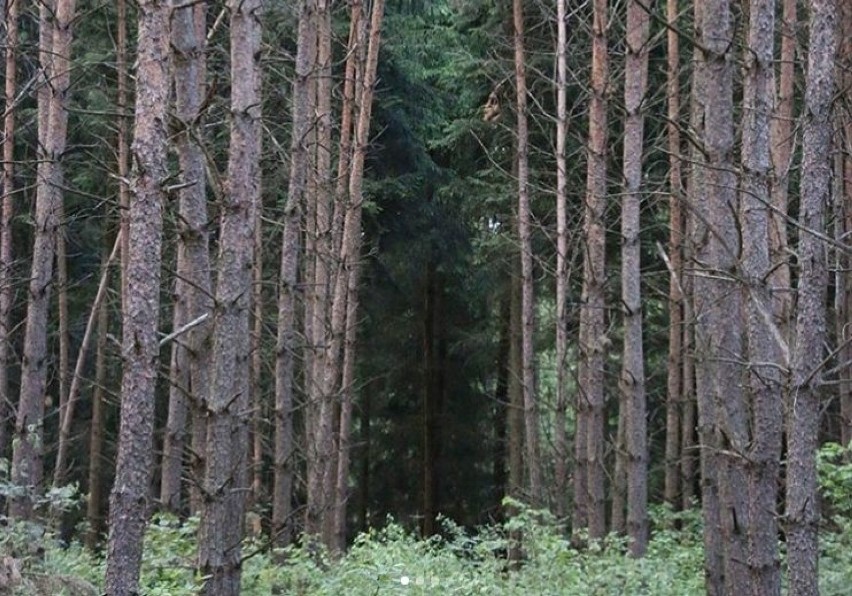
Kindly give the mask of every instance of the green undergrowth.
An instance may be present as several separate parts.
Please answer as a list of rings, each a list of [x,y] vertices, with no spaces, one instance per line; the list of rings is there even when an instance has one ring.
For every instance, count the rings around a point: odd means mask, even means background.
[[[638,560],[627,556],[627,540],[615,536],[574,549],[561,526],[548,514],[509,502],[519,513],[504,524],[469,530],[443,519],[441,535],[424,540],[392,520],[357,537],[344,557],[334,560],[324,554],[298,546],[269,551],[260,540],[248,541],[243,550],[243,593],[249,595],[416,595],[420,594],[499,595],[687,595],[704,593],[702,538],[699,507],[684,513],[673,513],[660,507],[652,510],[652,537],[646,557]],[[0,555],[16,557],[24,583],[12,590],[0,589],[0,594],[98,594],[104,571],[103,555],[94,555],[76,543],[64,544],[34,524],[9,524],[0,541]],[[819,461],[823,511],[820,571],[821,594],[827,595],[848,594],[849,579],[852,575],[852,467],[850,450],[830,444],[822,449]],[[146,534],[141,592],[145,596],[187,596],[197,594],[202,581],[194,571],[197,521],[180,522],[171,516],[159,515],[153,519]],[[520,562],[510,565],[506,554],[516,546],[520,534]]]

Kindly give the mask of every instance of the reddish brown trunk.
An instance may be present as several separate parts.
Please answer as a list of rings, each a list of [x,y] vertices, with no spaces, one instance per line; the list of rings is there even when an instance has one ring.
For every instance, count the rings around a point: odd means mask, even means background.
[[[681,480],[681,427],[684,407],[683,364],[683,334],[684,330],[683,295],[682,287],[683,283],[683,194],[680,128],[679,37],[677,30],[679,9],[677,0],[667,0],[667,22],[670,28],[667,33],[667,136],[669,156],[669,209],[670,232],[668,250],[670,277],[668,302],[669,324],[669,344],[667,376],[665,471],[664,500],[674,509],[679,508],[682,491]]]
[[[60,221],[63,181],[61,160],[65,151],[68,119],[66,100],[70,79],[71,30],[75,9],[74,0],[58,0],[52,15],[53,25],[46,24],[48,8],[43,6],[40,34],[40,59],[50,81],[46,97],[39,95],[39,125],[40,147],[35,214],[36,233],[33,247],[21,379],[21,392],[17,414],[11,478],[14,485],[28,488],[29,494],[11,501],[10,514],[17,517],[30,517],[33,492],[40,490],[43,475],[42,438],[48,360],[47,353],[47,331],[50,302],[50,291],[54,276],[53,265]]]
[[[123,319],[123,345],[124,371],[122,380],[121,413],[116,474],[110,501],[109,537],[105,586],[107,594],[123,596],[137,592],[141,562],[143,533],[148,513],[150,479],[153,466],[154,394],[157,376],[159,345],[158,330],[164,186],[168,177],[166,127],[169,90],[168,70],[169,40],[165,33],[168,29],[168,6],[154,0],[139,3],[138,26],[138,60],[133,152],[136,166],[131,182],[134,199],[131,203],[129,217],[129,247],[125,283],[135,291],[127,293]]]
[[[0,204],[0,457],[6,457],[9,440],[8,434],[10,418],[12,417],[13,405],[9,395],[9,370],[11,365],[12,341],[13,262],[12,222],[14,214],[14,151],[16,111],[13,107],[16,94],[19,0],[12,0],[7,3],[5,18],[6,34],[4,102],[5,109],[4,126],[2,189]]]

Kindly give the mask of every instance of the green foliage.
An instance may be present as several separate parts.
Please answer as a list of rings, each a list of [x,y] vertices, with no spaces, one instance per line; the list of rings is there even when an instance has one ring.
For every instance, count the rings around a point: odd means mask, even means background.
[[[822,594],[829,595],[849,594],[849,579],[852,574],[852,445],[844,446],[837,443],[826,443],[818,453],[818,472],[822,497],[823,515],[828,531],[824,531],[821,536],[820,590]]]

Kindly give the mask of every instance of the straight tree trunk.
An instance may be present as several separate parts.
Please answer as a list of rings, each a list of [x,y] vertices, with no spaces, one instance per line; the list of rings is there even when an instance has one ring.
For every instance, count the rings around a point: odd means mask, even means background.
[[[21,378],[21,389],[16,422],[11,481],[14,485],[28,488],[28,494],[11,500],[10,513],[13,517],[28,518],[32,512],[32,491],[40,490],[43,474],[42,458],[44,403],[47,381],[47,331],[50,303],[50,290],[54,276],[53,267],[62,201],[63,175],[61,162],[66,145],[68,115],[66,98],[70,84],[70,61],[72,26],[75,10],[75,0],[58,0],[53,11],[53,25],[40,24],[40,58],[49,80],[49,96],[40,102],[39,117],[40,153],[37,180],[35,218],[35,235],[32,257]],[[41,19],[48,19],[46,6]]]
[[[809,45],[804,108],[801,194],[799,220],[801,228],[797,260],[799,264],[796,336],[792,357],[792,379],[787,430],[788,456],[786,491],[786,504],[789,595],[798,596],[818,594],[818,544],[819,500],[816,469],[816,456],[819,428],[821,367],[826,330],[826,292],[828,277],[825,245],[816,235],[824,233],[826,212],[830,197],[832,130],[832,101],[835,90],[835,63],[837,40],[837,4],[832,0],[810,0],[809,5]]]
[[[350,298],[349,276],[356,275],[361,256],[361,221],[363,198],[362,190],[364,165],[368,145],[374,87],[376,82],[381,26],[384,14],[384,0],[375,0],[371,17],[367,55],[361,87],[357,95],[360,99],[353,144],[353,151],[348,191],[349,204],[345,215],[339,262],[341,268],[336,277],[331,310],[330,338],[321,395],[333,395],[342,377],[343,344],[347,322],[347,302]],[[315,455],[313,469],[308,469],[308,498],[305,527],[307,535],[316,535],[328,528],[326,524],[326,517],[334,514],[334,495],[325,493],[325,487],[334,486],[326,477],[336,471],[332,469],[332,460],[334,420],[334,403],[325,398],[320,405],[320,410],[309,447]],[[331,546],[333,537],[326,534],[321,537],[326,546]]]
[[[689,236],[685,249],[685,283],[690,286],[685,292],[685,345],[689,339],[693,347],[697,425],[701,489],[701,507],[705,528],[703,533],[705,577],[708,596],[721,596],[724,592],[723,544],[721,538],[721,530],[718,470],[718,449],[715,431],[716,409],[710,384],[712,380],[705,363],[706,349],[699,335],[698,315],[702,313],[706,301],[699,290],[704,291],[698,270],[700,264],[706,262],[707,248],[708,224],[699,208],[704,206],[704,191],[707,161],[703,147],[693,146],[690,151],[691,170],[687,192],[687,199],[691,210],[688,214]],[[701,51],[694,51],[693,58],[690,121],[691,132],[699,142],[704,138],[706,126],[705,115],[707,78],[704,55]],[[695,35],[700,35],[704,14],[704,3],[695,3],[693,11]],[[684,350],[687,357],[685,364],[690,361],[689,351]],[[683,385],[688,386],[685,377]]]
[[[179,129],[175,141],[181,174],[178,198],[178,247],[173,328],[176,332],[208,313],[212,307],[211,293],[205,160],[200,139],[203,120],[202,105],[205,94],[206,61],[205,54],[206,20],[206,1],[173,11],[171,21],[174,58],[175,115]],[[203,324],[174,339],[170,375],[169,409],[164,440],[160,497],[162,506],[173,512],[180,512],[184,457],[186,446],[187,424],[190,408],[199,424],[205,419],[204,402],[209,391],[210,375],[210,357],[208,345],[209,325]]]
[[[768,284],[770,269],[770,183],[771,163],[769,141],[774,96],[773,81],[773,60],[775,9],[775,0],[753,0],[750,6],[747,46],[745,54],[744,119],[742,138],[742,188],[740,202],[740,220],[744,236],[742,265],[748,346],[748,388],[751,416],[751,442],[747,454],[749,525],[747,529],[749,570],[752,594],[780,594],[781,582],[776,508],[778,475],[780,466],[783,420],[783,380],[780,371],[789,365],[782,358],[782,337],[772,318],[772,290]]]
[[[667,367],[666,430],[664,500],[674,509],[680,508],[682,495],[681,470],[682,458],[685,454],[681,450],[681,429],[684,407],[683,365],[684,361],[683,346],[684,324],[683,301],[683,238],[684,230],[682,166],[680,128],[680,84],[679,80],[680,58],[678,26],[679,5],[677,0],[666,0],[667,34],[667,122],[666,129],[669,157],[669,210],[670,230],[668,254],[671,269],[668,300],[669,326],[669,347]]]
[[[539,441],[539,414],[536,394],[534,341],[535,325],[534,313],[535,309],[533,269],[532,224],[529,190],[528,137],[526,68],[524,53],[524,21],[523,0],[513,0],[515,78],[516,82],[517,116],[518,203],[518,222],[521,262],[522,290],[522,383],[524,407],[525,440],[531,504],[535,507],[541,506],[543,501],[541,463]]]
[[[604,376],[605,354],[609,342],[606,336],[604,291],[605,277],[605,225],[604,218],[606,198],[607,118],[609,61],[607,46],[608,0],[593,0],[591,95],[589,111],[589,134],[587,154],[587,183],[584,207],[583,234],[585,245],[580,321],[580,342],[578,426],[575,442],[582,441],[586,444],[577,448],[577,471],[575,475],[575,502],[587,515],[576,514],[574,531],[587,526],[590,538],[602,538],[606,532],[604,483],[605,475],[604,446]],[[585,471],[585,478],[578,477]]]
[[[348,185],[352,152],[353,118],[356,100],[356,90],[360,85],[366,60],[367,30],[362,14],[363,8],[360,0],[354,0],[351,4],[350,29],[345,73],[337,174],[330,233],[330,255],[340,254],[340,243],[343,231],[343,219],[348,199]],[[358,301],[357,292],[359,281],[357,272],[349,276],[347,296],[347,318],[344,345],[337,465],[334,498],[334,552],[341,553],[345,549],[346,535],[349,470],[352,447],[350,443],[355,390],[354,385]],[[341,273],[336,263],[329,263],[329,287],[335,287],[337,276]],[[364,465],[363,474],[369,475],[369,454],[363,458]],[[366,502],[366,486],[362,484],[365,492],[362,496],[362,507]],[[367,412],[363,421],[368,425],[370,416]],[[368,440],[364,448],[369,451]],[[325,367],[329,363],[323,360]],[[361,519],[366,520],[366,513]],[[369,438],[369,428],[366,433]]]
[[[252,300],[251,371],[250,389],[252,400],[252,455],[251,468],[252,472],[251,489],[251,506],[255,507],[265,500],[264,481],[264,449],[267,411],[266,394],[264,387],[262,340],[264,321],[263,315],[264,307],[263,284],[263,205],[261,196],[255,228],[253,252],[254,256]]]
[[[351,443],[352,423],[355,392],[355,366],[358,324],[358,291],[360,279],[360,265],[350,272],[348,283],[347,310],[347,323],[344,341],[343,370],[342,375],[340,425],[338,444],[338,464],[335,489],[334,532],[334,552],[341,553],[345,550],[347,530],[347,510],[349,473],[352,447]]]
[[[749,583],[747,532],[750,527],[745,460],[750,441],[748,406],[744,389],[744,327],[741,280],[737,274],[740,247],[736,174],[733,166],[734,131],[732,47],[733,35],[731,8],[728,0],[705,2],[701,23],[704,88],[704,150],[707,161],[699,196],[698,214],[706,223],[704,234],[695,241],[697,272],[695,283],[696,339],[704,402],[699,402],[699,416],[706,415],[700,424],[706,424],[715,442],[702,448],[717,448],[716,465],[719,495],[720,529],[716,530],[711,519],[705,519],[705,532],[720,531],[723,546],[724,591],[730,594]]]
[[[148,513],[147,505],[153,460],[154,409],[159,347],[157,333],[158,327],[164,186],[168,177],[167,158],[167,116],[169,92],[168,64],[169,60],[169,6],[163,2],[149,0],[139,3],[138,21],[137,80],[133,151],[135,165],[130,187],[134,197],[130,207],[128,261],[125,276],[126,287],[134,290],[125,295],[122,348],[124,363],[121,399],[121,417],[115,479],[110,500],[109,535],[105,586],[108,596],[129,596],[137,592],[141,562],[143,533]]]
[[[567,104],[568,83],[567,60],[567,0],[556,0],[557,6],[557,78],[556,82],[557,102],[556,156],[557,166],[556,208],[557,216],[556,320],[556,372],[557,378],[554,440],[556,449],[555,480],[556,503],[555,512],[560,520],[567,515],[568,467],[569,450],[566,429],[568,402],[567,388],[568,374],[568,316],[567,303],[569,290],[568,217],[566,144],[568,127]]]
[[[121,259],[121,295],[122,313],[126,311],[127,303],[127,273],[129,269],[130,247],[129,221],[130,205],[130,190],[127,182],[129,178],[130,164],[130,140],[129,128],[130,116],[128,100],[127,27],[127,0],[117,0],[116,68],[117,84],[116,104],[119,114],[117,125],[118,129],[117,141],[118,159],[117,167],[119,176],[119,208],[120,226],[122,238]]]
[[[296,315],[298,270],[300,246],[300,230],[305,199],[309,164],[307,149],[308,133],[311,127],[312,108],[309,79],[316,63],[316,31],[313,21],[315,0],[302,0],[299,6],[299,18],[295,77],[293,87],[292,132],[290,151],[290,176],[282,239],[278,302],[278,327],[276,349],[275,398],[274,476],[272,526],[276,544],[285,545],[293,538],[292,495],[295,472],[293,429],[293,417],[295,408],[294,357],[297,347],[297,326]]]
[[[770,135],[772,170],[771,187],[772,217],[770,226],[771,258],[772,265],[769,281],[772,292],[774,320],[787,342],[791,342],[793,314],[793,306],[788,244],[787,222],[789,185],[796,134],[793,118],[794,114],[795,80],[796,64],[795,57],[797,42],[797,0],[781,0],[782,6],[781,36],[779,68],[779,81]]]
[[[109,331],[109,313],[106,301],[99,303],[97,318],[97,334],[95,364],[95,378],[92,397],[92,411],[89,435],[88,468],[88,493],[86,505],[86,519],[88,527],[85,537],[85,544],[89,550],[94,551],[100,542],[103,529],[103,511],[102,507],[103,495],[104,431],[105,409],[107,402],[104,389],[107,385],[107,335]],[[102,262],[105,269],[110,259],[105,253]]]
[[[517,259],[513,266],[509,283],[510,301],[509,349],[508,368],[508,418],[507,422],[508,438],[508,480],[506,496],[515,501],[521,501],[524,495],[524,419],[522,383],[522,285]],[[510,544],[508,556],[509,561],[515,564],[521,560],[520,532],[510,534]],[[505,513],[508,519],[519,512],[515,507],[508,507]]]
[[[848,235],[852,230],[852,116],[847,112],[840,115],[843,133],[843,150],[840,154],[840,195],[834,201],[840,205],[842,232]],[[837,285],[839,302],[837,341],[843,345],[852,338],[852,259],[847,254],[840,254],[839,279]],[[849,365],[852,360],[852,345],[845,345],[838,355],[839,361],[845,365],[840,371],[840,405],[841,445],[848,446],[852,440],[852,369]],[[840,8],[840,41],[839,73],[841,89],[849,89],[852,85],[852,5],[845,1]],[[845,105],[850,106],[848,98]]]
[[[649,16],[645,5],[636,0],[629,0],[627,7],[627,52],[625,74],[625,97],[626,115],[624,149],[624,166],[625,192],[622,204],[622,303],[624,310],[624,350],[620,383],[624,408],[620,415],[626,416],[625,429],[627,460],[627,527],[630,540],[630,554],[635,557],[644,556],[648,541],[648,477],[647,411],[643,354],[643,335],[640,256],[640,213],[642,182],[642,163],[644,136],[644,106],[647,89],[649,38]]]
[[[0,457],[7,457],[9,423],[14,407],[9,395],[9,371],[11,367],[12,339],[12,309],[14,296],[12,281],[14,276],[12,230],[12,222],[14,215],[14,149],[16,117],[16,111],[13,107],[17,90],[17,67],[19,0],[12,0],[7,3],[5,14],[6,35],[4,100],[5,114],[3,121],[3,158],[2,191],[0,202]]]
[[[228,188],[221,222],[216,293],[212,338],[210,389],[207,401],[208,418],[205,480],[204,485],[205,496],[199,529],[199,571],[208,578],[201,593],[210,596],[238,595],[240,591],[241,543],[243,537],[245,497],[248,487],[247,465],[250,356],[250,302],[252,279],[253,240],[260,194],[261,114],[261,77],[260,64],[262,0],[231,0],[228,5],[230,12],[231,71],[231,116],[228,170]]]

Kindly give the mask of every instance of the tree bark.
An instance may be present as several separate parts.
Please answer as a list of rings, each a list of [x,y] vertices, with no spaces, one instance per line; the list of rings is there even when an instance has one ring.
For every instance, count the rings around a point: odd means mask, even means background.
[[[607,118],[609,61],[607,46],[608,0],[593,0],[591,97],[589,111],[589,134],[587,154],[587,183],[584,207],[583,234],[585,245],[580,320],[580,347],[578,413],[578,430],[574,442],[584,441],[585,445],[577,448],[577,471],[575,475],[575,502],[586,515],[576,514],[574,531],[587,526],[591,538],[601,538],[606,534],[604,481],[605,477],[604,446],[604,375],[605,355],[609,341],[606,336],[604,291],[605,277],[605,228],[604,215],[606,198]],[[585,473],[585,478],[580,478],[580,473]]]
[[[747,532],[750,527],[745,459],[750,441],[748,406],[744,389],[744,328],[741,279],[737,270],[740,251],[736,173],[733,166],[734,132],[732,46],[733,32],[730,2],[726,0],[705,3],[701,25],[704,79],[704,150],[707,161],[699,197],[698,214],[707,224],[704,235],[696,240],[696,260],[698,271],[695,282],[696,346],[702,374],[704,408],[699,401],[699,417],[703,410],[707,415],[700,424],[708,424],[714,443],[701,447],[718,449],[716,461],[724,571],[724,590],[731,593],[749,583]],[[705,531],[713,532],[712,520],[706,520]]]
[[[568,128],[567,103],[568,84],[567,57],[567,0],[557,0],[557,77],[556,81],[557,101],[556,157],[557,165],[556,209],[557,215],[556,320],[556,369],[557,378],[554,440],[555,444],[555,488],[556,496],[555,513],[560,518],[567,516],[568,466],[569,450],[566,429],[568,402],[567,388],[568,374],[568,316],[567,303],[569,290],[568,217],[566,144]]]
[[[541,506],[543,497],[541,463],[539,441],[539,412],[536,394],[534,341],[535,327],[534,313],[535,309],[532,234],[532,218],[529,191],[529,172],[526,69],[524,53],[524,13],[522,0],[514,0],[513,5],[515,70],[517,109],[518,211],[518,224],[520,247],[522,286],[522,384],[524,407],[525,441],[531,504],[535,507]]]
[[[384,0],[375,0],[371,17],[367,55],[359,96],[360,100],[353,143],[353,151],[348,189],[349,203],[346,212],[338,262],[340,269],[336,277],[331,309],[330,341],[326,349],[322,396],[334,395],[342,376],[342,358],[347,320],[347,301],[350,295],[349,276],[357,273],[361,249],[361,222],[363,198],[362,190],[364,165],[368,145],[374,87],[376,82],[381,26],[384,14]],[[305,524],[306,534],[315,536],[327,529],[326,517],[334,514],[334,495],[326,493],[326,487],[334,486],[328,479],[328,474],[333,474],[332,463],[334,412],[334,402],[323,398],[308,450],[314,453],[313,469],[308,469],[308,499]],[[332,536],[326,534],[321,537],[326,546],[331,546]]]
[[[705,577],[708,596],[721,596],[724,592],[723,544],[721,538],[721,529],[716,436],[714,432],[716,417],[716,410],[711,389],[712,375],[708,373],[705,362],[707,349],[699,334],[699,315],[703,314],[706,300],[698,290],[705,291],[699,276],[699,266],[707,260],[706,239],[709,233],[707,220],[703,217],[704,195],[707,161],[703,147],[692,146],[690,152],[691,170],[687,192],[690,209],[687,218],[689,229],[685,258],[685,284],[689,284],[689,290],[685,290],[685,345],[689,339],[693,347],[698,444],[701,487],[701,507],[705,528],[703,533]],[[706,129],[705,114],[707,78],[703,52],[695,50],[693,57],[690,121],[691,132],[699,142],[704,138]],[[695,3],[694,8],[694,31],[697,36],[701,36],[704,3]],[[687,359],[689,363],[689,351],[685,351]]]
[[[830,197],[832,132],[832,101],[835,88],[837,5],[833,0],[810,0],[809,5],[809,45],[804,108],[802,163],[799,222],[801,226],[797,260],[800,265],[797,294],[796,338],[792,356],[792,382],[788,407],[789,416],[787,428],[788,460],[786,488],[786,503],[789,594],[793,596],[818,594],[818,545],[819,499],[816,466],[819,426],[821,370],[826,329],[826,292],[828,277],[825,245],[816,235],[824,233],[826,212]]]
[[[769,230],[771,218],[770,203],[770,127],[774,97],[773,80],[773,62],[775,0],[753,0],[750,6],[747,48],[745,53],[744,118],[742,137],[742,188],[740,201],[742,234],[750,240],[743,243],[742,263],[748,346],[748,388],[751,417],[751,442],[746,453],[748,464],[744,466],[748,479],[748,560],[752,594],[780,594],[781,582],[776,519],[777,485],[781,454],[783,419],[782,406],[783,398],[781,370],[789,364],[782,359],[782,336],[772,318],[772,291],[768,284],[771,267]]]
[[[667,374],[665,470],[664,501],[674,509],[680,508],[682,495],[681,468],[683,453],[681,449],[681,429],[684,408],[683,353],[684,320],[683,305],[683,243],[684,225],[683,206],[682,153],[680,133],[680,87],[679,76],[680,62],[679,35],[677,31],[679,9],[677,0],[666,0],[667,34],[667,122],[666,129],[669,157],[669,210],[670,232],[668,248],[668,256],[671,269],[668,300],[669,328],[669,344]]]
[[[794,114],[795,79],[796,65],[795,56],[797,41],[797,0],[782,0],[781,43],[779,66],[779,81],[771,129],[770,138],[772,169],[771,188],[772,214],[770,229],[771,271],[769,281],[772,292],[774,320],[787,342],[791,340],[793,308],[787,226],[788,200],[790,177],[796,134],[793,118]]]
[[[12,229],[12,222],[14,215],[14,143],[16,136],[16,111],[13,106],[17,90],[17,71],[19,0],[12,0],[7,3],[5,14],[6,35],[4,100],[5,114],[3,121],[3,150],[2,195],[0,202],[0,457],[6,457],[9,441],[8,430],[14,407],[9,395],[9,371],[12,364],[10,357],[12,353],[12,311],[14,294],[12,282],[14,275]]]
[[[201,143],[206,71],[205,45],[207,2],[200,2],[173,12],[171,21],[174,58],[175,117],[178,130],[175,141],[181,174],[178,198],[178,242],[173,329],[177,330],[211,311],[212,306],[211,293],[205,160]],[[160,500],[165,509],[175,512],[180,511],[184,458],[189,410],[202,424],[204,419],[204,402],[209,391],[210,377],[210,357],[208,340],[210,329],[209,322],[193,328],[183,337],[176,338],[173,344],[170,371],[169,409],[164,440]]]
[[[841,252],[837,286],[838,298],[838,325],[837,342],[844,346],[838,355],[838,359],[843,365],[839,373],[841,445],[848,446],[852,440],[852,368],[849,364],[852,360],[852,345],[846,345],[852,338],[852,259],[846,254]],[[840,192],[834,201],[840,205],[840,220],[841,230],[844,235],[852,233],[852,116],[847,112],[840,114],[843,138],[843,149],[840,153]],[[852,4],[845,2],[840,5],[840,41],[839,73],[841,89],[852,89]],[[846,105],[850,105],[847,98]]]
[[[630,540],[630,554],[635,557],[644,556],[648,541],[648,477],[647,412],[643,347],[643,331],[640,256],[640,214],[642,183],[642,162],[644,138],[644,106],[647,89],[650,20],[646,7],[637,0],[629,0],[627,7],[627,50],[625,76],[625,97],[626,115],[623,165],[625,184],[625,193],[622,204],[622,305],[624,309],[624,350],[620,383],[624,408],[620,415],[626,415],[625,430],[627,461],[627,527]]]
[[[273,534],[278,544],[285,545],[293,538],[292,494],[295,471],[293,438],[294,390],[294,358],[297,347],[296,313],[298,268],[300,247],[300,231],[308,174],[307,138],[311,123],[311,101],[309,79],[316,62],[316,31],[313,25],[314,0],[304,0],[300,3],[296,63],[296,75],[293,85],[292,135],[290,150],[290,176],[282,240],[278,303],[278,325],[276,349],[275,386],[275,416],[273,510],[272,521]]]
[[[241,551],[244,523],[245,495],[249,485],[247,472],[250,351],[249,321],[252,278],[253,240],[260,194],[261,114],[261,77],[260,64],[262,0],[231,0],[229,4],[231,55],[231,118],[228,169],[228,186],[221,223],[212,341],[210,389],[207,401],[208,418],[205,480],[204,485],[205,497],[199,529],[199,571],[208,578],[201,593],[211,596],[238,595],[240,590]]]
[[[16,421],[11,480],[14,485],[37,491],[41,488],[43,473],[42,455],[44,406],[47,380],[47,331],[50,303],[50,290],[54,276],[53,265],[56,248],[63,183],[62,160],[66,145],[68,112],[66,99],[70,81],[70,58],[73,20],[75,11],[75,0],[58,0],[52,13],[53,25],[49,24],[48,7],[42,6],[40,30],[40,59],[48,81],[49,96],[39,103],[39,119],[40,151],[37,180],[35,216],[35,237],[33,247],[21,379],[21,390]],[[32,513],[32,491],[22,497],[11,499],[10,513],[13,517],[28,518]]]
[[[115,481],[111,495],[107,565],[105,586],[108,596],[129,596],[137,592],[141,562],[143,533],[148,513],[147,506],[153,458],[154,407],[159,347],[157,332],[158,327],[162,230],[162,211],[165,199],[163,186],[168,176],[167,161],[167,112],[169,92],[168,68],[169,54],[169,6],[163,2],[148,0],[139,4],[138,23],[138,59],[133,152],[135,165],[130,187],[134,198],[130,205],[128,260],[125,280],[128,288],[123,320],[123,354],[122,405]]]

